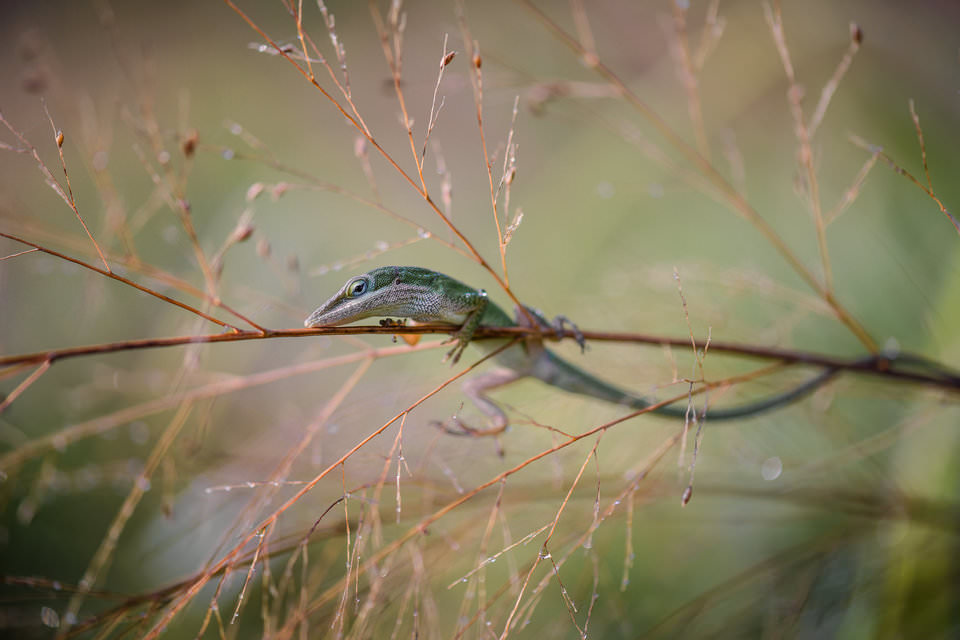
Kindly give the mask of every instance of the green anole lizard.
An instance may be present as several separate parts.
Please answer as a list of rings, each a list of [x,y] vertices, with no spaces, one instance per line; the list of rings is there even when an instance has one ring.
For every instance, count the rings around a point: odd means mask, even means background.
[[[456,363],[479,326],[501,327],[531,326],[531,319],[538,323],[538,328],[560,332],[568,320],[561,315],[551,324],[537,311],[528,307],[518,311],[515,319],[490,300],[485,290],[473,288],[451,277],[429,269],[407,266],[387,266],[350,278],[339,291],[311,314],[304,322],[306,327],[338,326],[371,317],[399,317],[421,322],[437,322],[461,325],[454,335],[455,345],[446,356]],[[473,435],[492,435],[504,431],[508,425],[507,415],[485,394],[491,390],[529,376],[566,391],[596,398],[637,409],[649,408],[654,401],[615,387],[559,357],[544,346],[541,340],[526,340],[499,353],[494,358],[500,367],[491,372],[468,379],[462,390],[491,421],[487,429],[474,429],[457,420],[462,432]],[[747,405],[710,410],[710,420],[728,420],[755,415],[790,403],[810,393],[836,374],[836,369],[825,369],[822,373],[792,389]],[[502,347],[508,339],[479,340],[474,344],[487,354]],[[652,413],[673,417],[687,416],[686,408],[665,406],[653,409]],[[583,336],[573,328],[582,350],[584,346]]]

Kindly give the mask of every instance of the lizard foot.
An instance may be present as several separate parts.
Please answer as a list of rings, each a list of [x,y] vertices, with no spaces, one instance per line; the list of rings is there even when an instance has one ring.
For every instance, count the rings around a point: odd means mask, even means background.
[[[439,421],[435,420],[430,422],[431,426],[438,428],[450,435],[461,437],[488,437],[492,436],[496,438],[497,453],[502,458],[505,454],[498,436],[506,431],[508,427],[508,424],[497,425],[484,429],[480,429],[474,428],[468,425],[456,416],[452,416],[444,421]]]
[[[450,339],[444,342],[445,345],[451,342],[456,342],[452,349],[448,351],[443,360],[443,362],[451,361],[451,365],[455,365],[460,359],[462,354],[466,348],[468,342],[463,339],[459,333],[453,335]]]
[[[563,315],[558,315],[551,321],[547,320],[543,313],[536,309],[531,307],[523,307],[533,319],[535,323],[532,325],[528,317],[518,308],[515,313],[516,322],[520,326],[532,328],[536,327],[542,330],[552,330],[559,340],[564,337],[565,327],[569,327],[573,335],[574,339],[581,348],[581,352],[585,352],[586,346],[585,337],[576,325],[567,317]]]
[[[563,315],[557,315],[550,324],[559,338],[563,338],[565,326],[568,326],[573,334],[574,339],[581,349],[581,353],[584,353],[586,349],[585,337],[576,324],[567,317]]]

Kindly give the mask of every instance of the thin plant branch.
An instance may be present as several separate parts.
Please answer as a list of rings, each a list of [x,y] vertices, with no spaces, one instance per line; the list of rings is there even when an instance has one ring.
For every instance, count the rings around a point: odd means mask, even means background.
[[[621,80],[619,76],[602,61],[598,61],[593,69],[616,88],[625,101],[643,116],[669,144],[683,155],[703,176],[721,197],[718,201],[724,204],[752,224],[800,277],[830,305],[838,319],[850,330],[871,353],[878,353],[879,346],[862,325],[836,298],[833,293],[823,286],[788,245],[736,189],[701,155],[671,128],[664,120]],[[517,0],[526,7],[563,43],[579,55],[585,54],[579,42],[529,0]]]
[[[0,110],[0,121],[31,153],[48,184],[59,195],[75,214],[82,227],[96,250],[104,266],[104,270],[109,273],[110,267],[99,245],[94,238],[79,211],[73,195],[62,149],[64,142],[64,135],[61,130],[57,129],[44,102],[43,106],[52,128],[67,186],[66,193],[41,158],[36,147],[30,143],[20,131],[13,127]]]
[[[192,306],[169,297],[154,290],[139,284],[125,277],[116,274],[111,271],[102,269],[91,264],[10,234],[0,231],[0,236],[32,247],[42,252],[75,264],[125,284],[166,302],[186,310],[236,333],[242,332],[239,328],[233,325],[215,318]]]
[[[832,271],[826,237],[826,232],[819,189],[819,182],[814,163],[814,155],[812,144],[813,132],[806,122],[802,104],[803,89],[798,82],[785,36],[779,0],[774,0],[773,6],[766,2],[763,3],[764,14],[771,32],[789,84],[788,99],[794,123],[794,132],[799,144],[799,162],[805,172],[805,189],[814,222],[824,278],[823,290],[825,295],[832,295],[834,290]]]
[[[927,196],[933,200],[940,210],[948,219],[954,227],[960,236],[960,221],[948,210],[944,204],[929,187],[925,185],[916,178],[909,172],[897,164],[883,149],[883,147],[876,145],[870,143],[856,135],[851,134],[848,138],[852,144],[870,153],[884,161],[894,172],[905,177],[911,182],[922,190]]]

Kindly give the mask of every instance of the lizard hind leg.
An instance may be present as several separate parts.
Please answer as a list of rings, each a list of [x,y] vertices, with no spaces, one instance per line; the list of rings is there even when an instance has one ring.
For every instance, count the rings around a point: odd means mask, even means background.
[[[518,372],[507,368],[499,368],[469,379],[462,386],[463,392],[488,419],[488,427],[480,429],[471,427],[458,417],[454,416],[448,422],[443,425],[444,430],[453,435],[482,436],[494,436],[504,432],[508,428],[509,424],[506,413],[485,394],[490,390],[507,385],[524,376]],[[455,429],[447,425],[455,425]]]
[[[556,335],[559,340],[564,337],[565,328],[568,326],[573,335],[574,339],[580,348],[582,353],[586,351],[586,346],[585,337],[576,324],[564,315],[558,315],[551,321],[540,311],[534,308],[525,306],[525,308],[535,320],[541,330],[551,329]],[[517,325],[533,328],[526,315],[518,310],[515,312]]]
[[[564,315],[557,315],[550,324],[559,338],[563,338],[565,326],[569,326],[575,341],[581,349],[581,353],[586,352],[586,342],[583,334],[577,325]]]

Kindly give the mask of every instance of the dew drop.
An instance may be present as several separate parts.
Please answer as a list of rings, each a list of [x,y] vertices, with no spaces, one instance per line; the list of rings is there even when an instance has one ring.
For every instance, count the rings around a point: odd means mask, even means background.
[[[56,611],[49,607],[45,606],[41,608],[40,617],[43,624],[48,627],[53,628],[58,628],[60,625],[60,618]]]
[[[777,456],[773,456],[763,461],[760,471],[764,480],[771,481],[777,479],[782,473],[783,468],[781,459]]]

